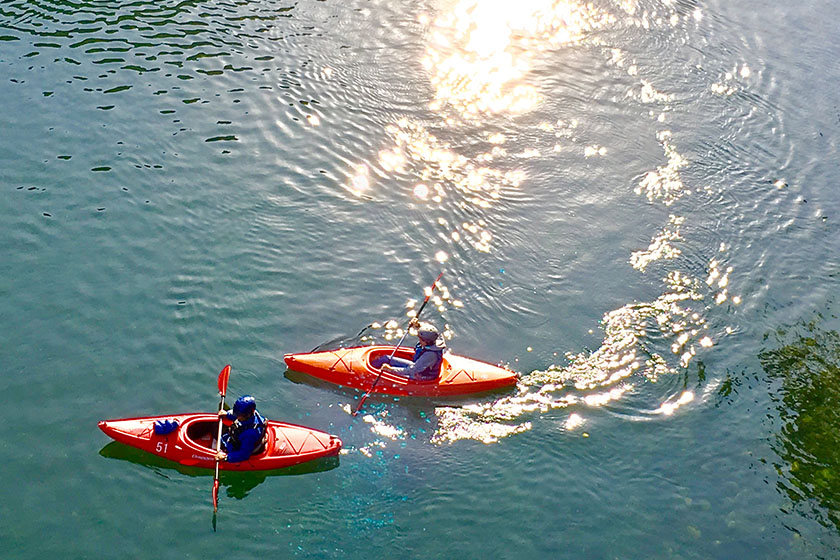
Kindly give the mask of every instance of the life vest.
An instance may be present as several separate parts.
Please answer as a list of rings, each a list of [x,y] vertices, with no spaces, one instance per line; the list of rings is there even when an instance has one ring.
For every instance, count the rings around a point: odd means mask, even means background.
[[[257,430],[259,433],[259,438],[255,447],[250,455],[255,455],[263,451],[265,446],[266,432],[266,421],[259,413],[255,411],[252,419],[244,424],[237,419],[233,423],[228,430],[228,436],[227,445],[229,449],[238,451],[241,446],[240,436],[248,430]]]
[[[441,369],[443,354],[445,350],[445,345],[440,345],[436,344],[424,346],[419,341],[415,347],[415,353],[412,360],[415,364],[420,357],[427,352],[433,352],[436,356],[436,361],[430,366],[421,371],[417,371],[416,375],[424,379],[434,379],[438,377]]]

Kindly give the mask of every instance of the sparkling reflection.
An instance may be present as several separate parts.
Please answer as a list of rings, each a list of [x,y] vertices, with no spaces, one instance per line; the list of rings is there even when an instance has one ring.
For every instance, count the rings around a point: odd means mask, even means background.
[[[499,0],[461,0],[431,23],[429,30],[430,41],[422,64],[430,73],[435,95],[429,107],[435,112],[451,107],[463,118],[474,119],[482,115],[502,113],[517,114],[532,110],[541,101],[536,86],[527,81],[534,64],[534,58],[548,49],[580,42],[591,30],[615,23],[616,17],[589,4],[563,1],[527,0],[518,3],[514,9]]]
[[[686,391],[681,394],[679,398],[674,401],[669,400],[665,402],[654,412],[658,414],[662,414],[668,416],[672,415],[679,407],[694,401],[694,393],[690,391]]]
[[[524,0],[513,10],[497,1],[461,0],[440,9],[437,18],[421,17],[428,41],[423,60],[433,91],[429,107],[441,121],[431,125],[403,117],[385,128],[393,142],[377,153],[376,175],[404,174],[413,177],[412,200],[434,208],[434,204],[468,210],[467,215],[456,220],[445,214],[436,219],[447,240],[480,252],[492,252],[500,231],[494,231],[492,213],[506,193],[526,188],[528,178],[518,162],[551,155],[521,143],[508,132],[484,129],[482,120],[498,115],[515,116],[534,111],[542,102],[533,71],[543,52],[580,45],[597,30],[633,26],[647,30],[657,27],[668,29],[703,18],[700,9],[681,15],[671,1],[654,8],[632,0],[624,0],[613,6],[614,13],[595,5],[564,1]],[[741,301],[730,293],[733,267],[728,265],[727,247],[722,244],[717,254],[707,262],[705,279],[673,269],[663,273],[661,294],[651,301],[632,302],[604,314],[602,321],[603,339],[597,350],[566,354],[567,363],[528,373],[521,379],[515,394],[481,404],[437,407],[438,424],[431,441],[439,444],[470,438],[488,443],[531,429],[534,415],[571,408],[562,426],[571,431],[585,424],[588,410],[609,406],[641,388],[689,367],[697,353],[717,344],[706,318],[711,307]],[[664,162],[643,174],[632,190],[649,202],[669,208],[688,199],[692,192],[680,174],[691,162],[678,149],[672,130],[657,130],[656,137],[664,153]],[[621,48],[602,46],[594,36],[589,44],[603,49],[607,65],[632,78],[622,102],[637,104],[657,124],[673,119],[674,96]],[[662,269],[653,264],[684,259],[686,213],[674,211],[647,247],[631,252],[629,263],[641,273]],[[583,128],[574,114],[536,124],[536,129],[557,139],[552,152],[571,151],[583,160],[609,156],[612,146],[581,139]],[[688,390],[678,396],[656,397],[655,414],[669,416],[696,400]],[[470,152],[443,139],[453,130],[463,137],[465,128],[482,140],[471,145]],[[367,166],[361,166],[352,173],[351,190],[363,193],[371,188]],[[461,305],[442,287],[431,302],[440,310]],[[726,77],[727,83],[750,78],[746,63]],[[397,323],[385,325],[384,336],[390,339],[404,334]],[[705,263],[692,263],[682,269],[696,271]],[[407,315],[411,317],[417,301],[407,303]]]
[[[688,164],[688,160],[676,151],[671,142],[671,132],[666,130],[658,133],[657,138],[663,146],[668,163],[659,167],[654,171],[648,171],[634,191],[638,194],[643,194],[651,201],[660,201],[668,207],[685,195],[690,193],[685,187],[678,171]]]
[[[353,174],[350,179],[349,183],[347,187],[349,191],[357,196],[363,195],[370,187],[370,171],[367,165],[361,164],[356,166]]]
[[[591,31],[616,23],[615,16],[593,5],[567,1],[527,0],[512,10],[500,1],[462,0],[441,8],[438,17],[421,16],[420,21],[427,29],[427,46],[422,62],[427,71],[434,94],[429,107],[442,117],[448,128],[455,127],[459,119],[475,123],[479,118],[494,114],[518,115],[533,110],[539,103],[540,97],[531,75],[535,59],[549,50],[580,43]],[[379,151],[376,171],[384,174],[407,173],[418,177],[411,193],[416,201],[430,203],[466,204],[479,211],[491,210],[505,189],[518,187],[527,179],[523,170],[499,168],[492,162],[509,156],[505,146],[507,136],[499,132],[486,133],[488,148],[484,153],[465,155],[430,133],[427,125],[404,118],[385,128],[393,139],[393,145]],[[480,252],[491,252],[495,236],[484,218],[477,217],[457,224],[444,223],[447,238],[458,245],[465,244]],[[359,197],[371,189],[370,173],[366,166],[358,166],[350,175],[348,189]],[[538,149],[526,148],[513,155],[524,160],[542,156]],[[607,147],[595,145],[586,148],[586,158],[607,154]],[[558,137],[567,135],[558,121]],[[543,122],[541,129],[553,129],[552,125]]]
[[[680,227],[685,222],[685,218],[672,215],[670,215],[668,224],[657,236],[652,239],[651,243],[647,249],[642,251],[636,251],[631,254],[630,261],[631,265],[639,271],[644,272],[649,264],[653,262],[665,259],[675,259],[681,254],[680,250],[672,245],[673,242],[684,240],[680,234]]]
[[[444,204],[450,198],[449,204],[466,204],[480,211],[490,209],[501,196],[504,189],[519,187],[525,179],[525,173],[519,170],[505,171],[490,165],[494,159],[504,153],[498,145],[475,158],[469,158],[456,152],[452,147],[432,134],[421,124],[402,119],[385,128],[392,135],[395,145],[379,152],[378,164],[383,173],[412,173],[420,179],[411,192],[417,200]],[[439,217],[438,224],[446,229],[446,236],[457,244],[467,243],[479,252],[491,252],[493,235],[483,217],[453,225],[445,217]],[[370,187],[369,176],[370,172],[366,166],[358,166],[353,176],[350,190],[357,193],[365,191]],[[504,142],[503,136],[495,136],[490,144]]]
[[[440,421],[432,440],[436,443],[448,443],[467,438],[489,443],[531,428],[533,414],[574,407],[564,425],[569,431],[585,421],[585,410],[610,405],[638,388],[639,382],[655,383],[663,376],[671,376],[688,367],[700,348],[709,348],[714,345],[706,318],[708,307],[726,298],[731,267],[722,268],[719,260],[713,259],[706,282],[677,271],[670,271],[664,279],[666,291],[653,302],[628,304],[606,314],[602,320],[604,339],[596,351],[566,355],[568,364],[531,372],[521,379],[515,396],[504,397],[485,404],[460,407],[440,407],[436,411]],[[696,399],[692,391],[684,391],[677,397],[668,397],[652,414],[670,416]],[[670,351],[676,361],[665,353],[656,351],[651,343],[653,339],[671,340]],[[650,250],[646,255],[652,260],[666,257]],[[670,224],[677,225],[682,222],[672,215]],[[719,252],[724,253],[727,246],[722,245]]]

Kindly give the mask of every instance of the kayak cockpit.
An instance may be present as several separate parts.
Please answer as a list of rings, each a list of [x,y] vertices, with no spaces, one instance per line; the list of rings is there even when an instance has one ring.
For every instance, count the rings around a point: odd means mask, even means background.
[[[438,385],[441,376],[430,379],[412,379],[396,373],[383,372],[382,376],[390,381],[395,385],[429,386]],[[380,371],[370,363],[379,358],[390,356],[393,351],[393,347],[376,347],[367,353],[365,357],[366,365],[371,370],[379,375]],[[414,348],[399,346],[394,354],[395,357],[410,360],[414,355]],[[441,370],[441,375],[447,367],[446,354],[444,354]]]
[[[190,443],[202,448],[206,451],[215,451],[215,443],[218,427],[218,422],[207,419],[197,419],[192,421],[188,421],[182,428],[185,440]]]
[[[370,364],[375,360],[384,357],[390,356],[393,351],[395,357],[410,360],[414,354],[414,348],[402,347],[397,347],[396,352],[394,352],[394,347],[374,347],[367,353],[365,357],[367,365],[372,369],[379,371]]]
[[[216,454],[216,438],[218,431],[218,420],[204,417],[188,421],[182,427],[184,438],[186,442],[199,448],[204,452]],[[273,431],[270,426],[266,425],[266,433],[264,439],[264,443],[259,453],[253,454],[252,458],[260,457],[266,454],[273,444]]]

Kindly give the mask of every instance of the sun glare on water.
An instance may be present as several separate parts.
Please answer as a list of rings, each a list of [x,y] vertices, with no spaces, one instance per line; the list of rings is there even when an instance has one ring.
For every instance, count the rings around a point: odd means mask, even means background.
[[[384,127],[393,141],[374,154],[375,162],[355,166],[349,173],[349,190],[363,198],[372,188],[371,175],[384,184],[410,176],[412,181],[399,192],[425,212],[438,212],[439,239],[455,245],[454,254],[463,247],[490,254],[505,237],[497,225],[499,204],[530,185],[522,161],[578,153],[581,165],[597,165],[621,150],[586,138],[588,124],[580,114],[562,114],[542,119],[534,130],[550,136],[553,147],[522,146],[514,127],[501,132],[486,124],[538,112],[543,101],[539,66],[562,57],[565,51],[583,45],[603,54],[605,64],[630,82],[626,96],[615,101],[630,104],[653,123],[661,153],[649,169],[627,186],[628,191],[666,211],[667,221],[660,229],[643,235],[651,241],[627,254],[628,265],[641,275],[662,274],[654,263],[673,262],[661,280],[659,295],[604,311],[601,326],[604,338],[596,349],[567,354],[566,365],[553,365],[523,375],[515,393],[484,404],[436,408],[437,428],[431,439],[436,444],[472,439],[488,443],[531,429],[534,415],[569,408],[562,429],[583,435],[586,411],[611,406],[644,387],[688,367],[699,352],[718,345],[720,336],[709,327],[707,310],[714,306],[741,304],[741,297],[730,293],[733,274],[724,244],[707,264],[707,276],[701,278],[680,268],[690,226],[681,211],[701,187],[682,180],[690,159],[680,150],[680,129],[668,84],[620,47],[599,43],[599,31],[612,28],[640,29],[642,34],[656,27],[667,30],[702,19],[700,10],[681,15],[670,0],[652,8],[631,0],[600,6],[567,0],[523,0],[512,6],[499,0],[440,0],[434,14],[419,17],[427,43],[421,60],[431,86],[427,121],[403,115]],[[704,396],[687,391],[680,395],[660,396],[640,415],[671,416],[694,406]],[[463,304],[448,295],[430,300],[442,312],[444,302],[456,308]],[[748,80],[752,73],[744,63],[728,80]],[[467,151],[457,141],[466,137],[476,140]],[[441,249],[434,257],[441,264],[450,257]],[[401,336],[398,330],[386,329],[386,338]],[[446,210],[456,207],[464,211],[455,218]],[[783,179],[775,187],[785,188]]]
[[[431,75],[430,82],[436,93],[429,107],[435,112],[451,106],[465,119],[475,119],[483,115],[501,113],[518,114],[530,111],[541,101],[538,90],[528,79],[536,57],[548,49],[578,42],[594,27],[610,23],[613,17],[590,6],[566,1],[524,0],[513,6],[500,0],[461,0],[431,23],[429,29],[429,44],[422,62]]]

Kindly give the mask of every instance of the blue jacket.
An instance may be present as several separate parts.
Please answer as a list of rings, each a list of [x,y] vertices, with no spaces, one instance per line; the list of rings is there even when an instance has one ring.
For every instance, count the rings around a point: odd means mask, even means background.
[[[247,460],[262,443],[265,435],[266,421],[256,410],[252,417],[243,422],[239,422],[231,410],[225,418],[232,423],[227,433],[222,436],[222,443],[229,462],[239,462]]]
[[[442,363],[443,352],[446,348],[441,336],[436,344],[424,346],[419,341],[415,347],[415,353],[412,360],[413,365],[401,368],[394,368],[394,372],[408,377],[411,379],[424,380],[431,380],[439,377]]]

